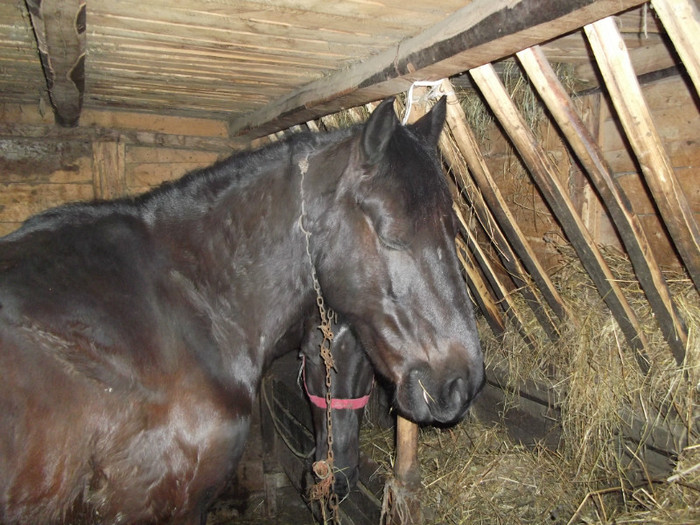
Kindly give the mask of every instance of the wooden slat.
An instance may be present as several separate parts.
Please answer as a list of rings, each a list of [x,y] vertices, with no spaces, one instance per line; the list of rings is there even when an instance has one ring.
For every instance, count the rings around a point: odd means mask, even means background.
[[[511,54],[522,49],[571,31],[600,18],[641,4],[640,0],[578,0],[555,2],[540,0],[475,0],[451,16],[420,34],[336,74],[311,83],[244,117],[233,120],[230,127],[231,135],[244,134],[256,137],[345,108],[359,105],[404,91],[413,79],[440,79]]]
[[[62,126],[69,127],[77,126],[80,115],[85,84],[85,54],[86,50],[85,25],[85,0],[26,0],[35,34],[49,92],[54,109],[57,123]]]
[[[652,0],[651,4],[661,20],[695,86],[697,92],[700,96],[700,58],[699,54],[700,44],[700,12],[696,3],[689,0]]]
[[[122,197],[127,194],[127,187],[125,175],[125,144],[121,141],[117,140],[115,141],[97,141],[93,143],[93,181],[95,198],[100,199],[112,199]]]
[[[513,102],[492,66],[489,64],[470,70],[472,77],[521,156],[542,194],[557,218],[561,226],[596,286],[601,296],[607,304],[631,347],[635,352],[641,368],[645,371],[649,368],[644,355],[646,338],[633,311],[593,240],[583,224],[557,175],[555,166],[540,146]]]
[[[525,328],[526,324],[525,320],[520,316],[520,310],[514,302],[510,293],[506,287],[502,284],[490,262],[489,259],[481,248],[473,234],[467,227],[463,217],[459,209],[455,209],[458,217],[464,227],[466,237],[467,247],[469,251],[476,261],[501,307],[507,317],[530,348],[537,348],[537,345]]]
[[[683,363],[687,342],[687,329],[674,304],[664,278],[657,264],[643,229],[632,209],[631,205],[605,166],[603,154],[576,111],[572,102],[540,48],[536,47],[521,51],[517,55],[532,83],[556,121],[588,175],[609,212],[625,246],[640,283],[645,292],[663,333],[678,363]]]
[[[613,18],[606,18],[585,27],[585,31],[618,116],[638,160],[643,174],[661,215],[688,272],[696,287],[700,289],[700,231],[686,198],[677,180],[643,96],[624,43]]]
[[[457,254],[467,276],[469,289],[474,300],[480,309],[491,329],[496,337],[501,337],[505,331],[505,323],[498,307],[493,298],[492,292],[482,277],[478,270],[477,265],[463,241],[457,238]]]
[[[503,230],[511,245],[520,258],[549,305],[559,319],[563,321],[573,319],[561,297],[546,273],[523,233],[520,229],[515,218],[511,213],[487,166],[474,135],[466,123],[466,117],[449,80],[443,80],[443,89],[447,96],[448,101],[446,121],[448,125],[476,183],[484,199]]]
[[[471,206],[483,228],[491,240],[497,254],[517,290],[523,297],[551,341],[556,341],[560,335],[557,327],[551,319],[545,306],[541,301],[532,282],[491,213],[479,190],[470,179],[464,160],[456,149],[458,146],[447,138],[447,133],[442,133],[440,141],[440,147],[443,158],[451,168],[460,187],[458,191],[469,199]],[[454,131],[450,126],[450,132]]]

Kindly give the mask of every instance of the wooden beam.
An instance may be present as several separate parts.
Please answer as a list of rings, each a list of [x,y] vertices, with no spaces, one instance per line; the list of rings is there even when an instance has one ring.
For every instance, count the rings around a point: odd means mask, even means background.
[[[464,160],[459,153],[457,144],[444,133],[440,137],[440,149],[444,159],[451,168],[460,187],[460,194],[466,196],[484,230],[489,237],[502,264],[515,286],[517,291],[521,294],[551,341],[556,342],[560,335],[557,327],[551,318],[545,306],[541,301],[531,280],[516,255],[513,251],[509,242],[494,219],[479,190],[471,180]],[[448,113],[451,107],[448,103]],[[454,132],[451,126],[449,131]]]
[[[700,57],[699,53],[700,45],[700,11],[695,3],[688,0],[652,0],[651,4],[661,20],[693,83],[699,96],[700,94]]]
[[[513,300],[511,295],[507,288],[502,284],[488,258],[470,230],[466,228],[466,223],[460,211],[456,209],[458,218],[462,223],[465,228],[466,242],[466,247],[460,246],[461,242],[459,239],[457,245],[466,252],[467,250],[474,258],[494,293],[497,301],[507,317],[530,348],[536,349],[537,345],[525,328],[527,324],[520,314],[520,312]]]
[[[664,278],[657,264],[643,229],[628,200],[606,167],[602,152],[575,109],[573,104],[541,49],[537,46],[520,52],[517,56],[536,90],[540,95],[599,194],[609,213],[627,251],[640,283],[645,292],[662,331],[678,363],[683,364],[688,337],[687,329],[674,304]]]
[[[95,197],[97,199],[113,199],[126,196],[127,192],[127,185],[125,171],[125,146],[124,142],[118,139],[113,141],[97,141],[93,142],[93,182]]]
[[[486,100],[518,151],[541,192],[597,288],[602,298],[607,304],[631,347],[635,352],[640,367],[645,373],[648,369],[648,362],[645,355],[646,339],[635,314],[621,290],[598,248],[583,224],[557,175],[557,170],[536,139],[508,94],[493,67],[489,64],[470,70],[469,72]]]
[[[54,110],[56,122],[63,127],[76,127],[80,117],[85,86],[86,8],[85,0],[26,0],[36,39],[50,97]]]
[[[505,323],[491,292],[488,286],[477,269],[477,265],[462,239],[457,239],[457,255],[466,273],[468,281],[467,285],[473,297],[474,302],[477,304],[496,337],[502,337],[505,331]]]
[[[466,117],[449,80],[443,80],[443,89],[447,96],[448,103],[446,120],[447,124],[480,192],[499,224],[513,249],[519,257],[552,310],[561,321],[573,320],[563,300],[539,262],[537,257],[509,209],[505,199],[500,192],[490,172],[473,133],[466,123]]]
[[[247,115],[230,122],[230,136],[243,135],[253,138],[337,111],[362,104],[404,91],[415,80],[435,80],[447,77],[512,54],[522,49],[545,41],[576,29],[601,18],[644,3],[639,0],[562,0],[555,2],[547,0],[474,0],[451,16],[418,35],[354,66],[313,82]]]
[[[678,181],[643,96],[623,40],[613,18],[606,18],[584,28],[617,114],[638,161],[647,184],[675,246],[696,288],[700,289],[700,232],[689,204]]]

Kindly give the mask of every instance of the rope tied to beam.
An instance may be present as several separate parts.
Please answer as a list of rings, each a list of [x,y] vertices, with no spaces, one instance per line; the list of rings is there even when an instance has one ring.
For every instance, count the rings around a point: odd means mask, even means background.
[[[442,97],[443,95],[454,94],[454,92],[447,93],[442,89],[444,79],[434,81],[416,81],[412,83],[407,92],[404,115],[402,121],[402,125],[406,125],[409,119],[412,107],[415,103],[438,99]],[[414,96],[413,91],[415,87],[427,87],[432,88],[427,93],[415,99]]]

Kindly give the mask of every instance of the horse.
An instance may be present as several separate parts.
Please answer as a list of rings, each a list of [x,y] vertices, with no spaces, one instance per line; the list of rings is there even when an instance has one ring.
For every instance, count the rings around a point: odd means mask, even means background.
[[[412,126],[400,126],[389,98],[378,106],[364,125],[330,133],[304,133],[256,150],[239,153],[140,196],[109,201],[69,204],[40,213],[0,240],[0,521],[4,524],[90,522],[103,524],[204,523],[207,508],[237,465],[247,436],[253,405],[263,374],[282,349],[300,348],[304,322],[313,312],[320,297],[351,326],[376,371],[394,385],[393,403],[396,411],[421,424],[458,422],[484,384],[484,365],[473,313],[458,264],[454,243],[457,227],[446,182],[437,155],[437,141],[445,120],[445,100]]]
[[[333,330],[332,354],[334,366],[331,370],[331,426],[334,482],[332,491],[342,500],[355,486],[359,476],[360,446],[360,438],[359,434],[365,407],[368,403],[374,382],[374,370],[363,349],[347,323],[339,321]],[[319,352],[323,336],[317,325],[318,321],[308,320],[300,353],[302,357],[300,379],[310,404],[314,428],[315,445],[314,456],[315,461],[324,461],[328,456],[328,444],[326,366]]]

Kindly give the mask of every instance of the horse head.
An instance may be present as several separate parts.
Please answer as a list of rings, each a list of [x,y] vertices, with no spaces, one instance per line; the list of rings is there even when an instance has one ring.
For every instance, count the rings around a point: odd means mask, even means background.
[[[437,142],[445,120],[445,99],[412,126],[401,126],[388,99],[379,105],[364,126],[349,141],[348,147],[327,152],[324,158],[310,159],[309,181],[314,179],[329,203],[321,210],[310,205],[308,213],[315,235],[313,258],[326,303],[351,324],[375,369],[395,386],[394,404],[399,413],[418,423],[451,423],[461,419],[484,383],[483,357],[477,334],[473,312],[459,268],[455,245],[457,225],[447,184],[437,154]],[[329,181],[328,172],[341,161],[347,165],[336,181]]]

